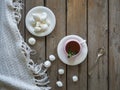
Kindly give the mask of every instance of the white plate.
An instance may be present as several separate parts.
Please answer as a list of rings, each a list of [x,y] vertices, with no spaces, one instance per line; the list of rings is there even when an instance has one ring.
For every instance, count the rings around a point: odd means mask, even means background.
[[[42,6],[38,6],[33,8],[27,13],[25,21],[26,25],[27,28],[30,33],[36,36],[40,37],[45,36],[49,34],[54,30],[56,22],[56,19],[54,14],[49,8]],[[35,13],[38,14],[43,12],[46,12],[48,16],[48,20],[49,19],[51,23],[48,29],[44,32],[36,33],[34,32],[34,28],[31,24],[30,19],[33,18],[32,15],[33,14]]]
[[[71,58],[69,59],[65,53],[64,49],[64,45],[67,40],[71,39],[75,39],[81,42],[82,41],[84,40],[80,37],[76,35],[69,35],[65,37],[59,42],[57,49],[57,52],[59,57],[62,62],[68,65],[77,65],[83,62],[85,59],[87,55],[88,51],[87,45],[88,44],[84,43],[80,46],[82,46],[81,53],[77,56],[73,58]]]

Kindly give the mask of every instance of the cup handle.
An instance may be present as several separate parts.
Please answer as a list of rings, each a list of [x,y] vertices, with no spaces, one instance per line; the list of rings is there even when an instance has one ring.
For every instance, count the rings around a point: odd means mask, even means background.
[[[79,43],[82,44],[86,43],[86,40],[84,40]]]

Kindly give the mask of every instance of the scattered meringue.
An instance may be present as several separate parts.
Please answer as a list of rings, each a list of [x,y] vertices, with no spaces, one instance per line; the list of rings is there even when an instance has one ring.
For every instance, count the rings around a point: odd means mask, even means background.
[[[34,45],[36,43],[36,39],[32,37],[31,36],[28,40],[28,42],[30,45]]]
[[[57,81],[56,83],[58,87],[63,87],[63,83],[61,81]]]
[[[77,82],[78,80],[78,76],[74,75],[72,78],[73,82]]]
[[[36,26],[35,28],[34,26],[34,32],[36,33],[41,31],[42,30],[41,27]]]
[[[51,61],[53,61],[57,58],[53,55],[49,55],[49,60]]]
[[[48,60],[44,62],[44,66],[47,68],[51,66],[51,62]]]
[[[64,69],[59,69],[58,72],[61,76],[62,75],[64,74]]]

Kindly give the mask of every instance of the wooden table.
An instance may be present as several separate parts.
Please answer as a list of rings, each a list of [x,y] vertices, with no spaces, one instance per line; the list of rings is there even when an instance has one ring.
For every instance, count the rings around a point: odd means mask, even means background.
[[[24,7],[22,13],[22,18],[21,22],[19,26],[21,32],[27,43],[28,38],[30,37],[34,37],[34,36],[30,34],[27,30],[25,26],[25,17],[28,11],[32,8],[36,6],[45,6],[51,9],[54,13],[56,17],[57,21],[57,23],[54,31],[49,35],[45,37],[39,38],[35,37],[37,41],[37,43],[33,46],[31,46],[31,48],[36,50],[37,54],[31,57],[35,60],[34,61],[38,63],[42,62],[46,59],[48,59],[49,54],[54,54],[56,57],[56,61],[52,63],[52,65],[50,69],[49,67],[48,74],[50,77],[51,82],[49,86],[52,86],[52,90],[120,90],[120,0],[23,0],[24,2]],[[85,61],[81,64],[76,66],[68,66],[62,63],[58,58],[56,49],[59,41],[65,36],[71,34],[75,34],[80,36],[87,40],[88,47],[89,49],[88,56]],[[101,57],[99,62],[95,68],[94,69],[93,74],[89,77],[88,73],[90,69],[94,64],[97,54],[97,50],[102,47],[106,48],[105,49],[105,56]],[[56,80],[60,80],[62,81],[64,85],[61,89],[56,86]],[[63,68],[65,70],[65,74],[61,76],[60,75],[59,76],[57,71],[59,68]],[[73,83],[72,78],[73,75],[77,75],[79,77],[79,81],[75,83]]]

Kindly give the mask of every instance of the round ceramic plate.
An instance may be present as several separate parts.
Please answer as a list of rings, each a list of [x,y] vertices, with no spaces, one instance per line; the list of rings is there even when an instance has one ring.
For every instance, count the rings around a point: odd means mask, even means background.
[[[82,43],[81,46],[82,47],[81,50],[80,54],[77,56],[73,58],[71,58],[69,59],[66,54],[64,50],[64,45],[67,40],[71,39],[75,39],[79,41],[80,42],[84,41],[83,40],[82,38],[76,35],[69,35],[65,37],[59,42],[57,49],[57,52],[59,57],[62,62],[68,65],[77,65],[83,62],[85,59],[87,55],[88,51],[87,44],[86,43]]]
[[[27,13],[25,21],[26,25],[27,28],[30,33],[36,36],[40,37],[45,36],[49,34],[54,30],[56,22],[56,19],[54,14],[49,8],[42,6],[38,6],[33,8]],[[32,14],[39,14],[43,12],[46,12],[48,16],[47,18],[49,19],[51,23],[47,30],[43,32],[37,33],[34,32],[34,28],[31,24],[30,18],[31,19],[32,17],[33,19]]]

